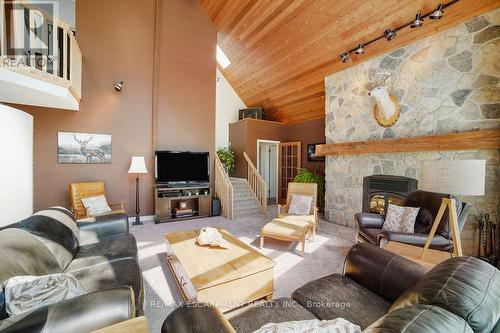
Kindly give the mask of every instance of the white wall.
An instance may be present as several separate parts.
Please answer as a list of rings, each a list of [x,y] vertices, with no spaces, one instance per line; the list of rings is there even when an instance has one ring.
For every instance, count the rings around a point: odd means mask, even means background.
[[[33,117],[25,112],[0,104],[0,181],[2,185],[0,192],[0,226],[9,224],[30,216],[33,212]]]
[[[216,148],[229,146],[229,123],[238,121],[238,110],[247,107],[240,98],[220,71],[217,68],[216,97]]]

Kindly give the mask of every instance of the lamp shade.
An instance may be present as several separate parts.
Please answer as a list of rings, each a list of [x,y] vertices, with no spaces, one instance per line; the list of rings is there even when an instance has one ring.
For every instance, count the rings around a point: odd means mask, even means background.
[[[147,174],[148,172],[146,167],[145,160],[143,156],[132,156],[132,159],[130,167],[128,173],[143,174]]]
[[[423,160],[422,167],[421,178],[419,188],[426,191],[457,195],[480,196],[484,195],[485,185],[485,172],[486,160]]]

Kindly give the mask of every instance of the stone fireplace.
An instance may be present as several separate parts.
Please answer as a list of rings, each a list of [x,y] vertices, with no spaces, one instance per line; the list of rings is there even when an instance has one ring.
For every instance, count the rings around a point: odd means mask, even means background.
[[[389,204],[404,206],[405,200],[409,193],[414,192],[417,188],[417,180],[412,178],[399,176],[387,175],[373,175],[371,176],[364,177],[363,184],[363,200],[362,211],[364,212],[380,214],[380,215],[385,216]]]
[[[337,143],[432,135],[486,129],[500,128],[500,37],[497,27],[500,23],[500,9],[496,9],[469,21],[381,56],[373,58],[325,78],[326,143]],[[363,211],[363,182],[365,177],[375,175],[392,175],[420,180],[421,160],[430,159],[486,159],[486,194],[481,197],[460,197],[472,205],[467,222],[461,235],[465,254],[477,253],[477,240],[476,221],[479,214],[489,213],[493,221],[498,221],[500,202],[500,191],[499,150],[466,151],[414,152],[326,156],[326,199],[325,216],[328,221],[354,227],[354,214]],[[367,94],[376,82],[383,82],[386,76],[390,76],[389,94],[396,96],[401,106],[401,115],[396,124],[389,128],[380,127],[373,116],[374,100]]]

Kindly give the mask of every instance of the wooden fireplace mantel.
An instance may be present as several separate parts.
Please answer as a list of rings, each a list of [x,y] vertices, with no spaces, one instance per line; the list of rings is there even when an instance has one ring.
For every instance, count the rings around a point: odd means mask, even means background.
[[[500,129],[494,130],[486,130],[458,133],[405,138],[393,138],[376,140],[330,144],[316,145],[316,156],[337,155],[352,155],[382,153],[412,152],[433,151],[475,150],[481,150],[500,149]]]

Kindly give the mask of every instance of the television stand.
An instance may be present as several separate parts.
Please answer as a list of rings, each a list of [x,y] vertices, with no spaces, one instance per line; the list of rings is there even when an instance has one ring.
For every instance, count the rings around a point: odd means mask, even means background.
[[[176,184],[172,186],[157,185],[154,191],[155,199],[155,215],[154,222],[157,223],[179,221],[199,218],[210,217],[212,214],[212,199],[211,188],[209,184],[200,185],[190,184]],[[181,202],[185,203],[186,207],[191,212],[176,214],[176,209],[180,208]]]

